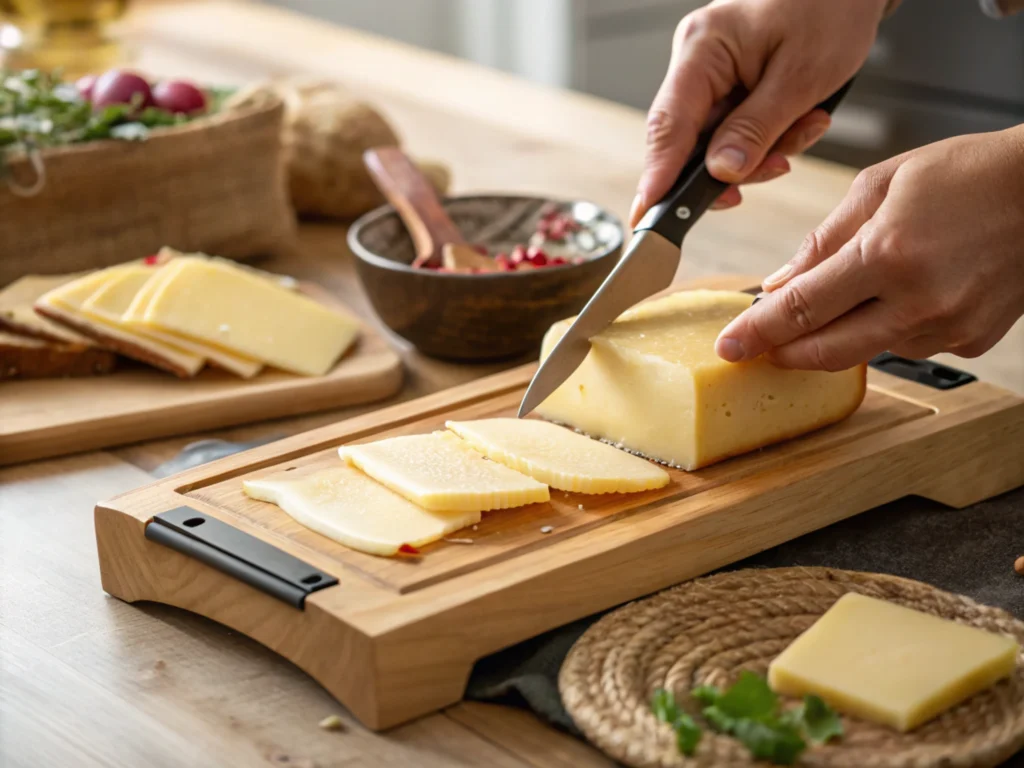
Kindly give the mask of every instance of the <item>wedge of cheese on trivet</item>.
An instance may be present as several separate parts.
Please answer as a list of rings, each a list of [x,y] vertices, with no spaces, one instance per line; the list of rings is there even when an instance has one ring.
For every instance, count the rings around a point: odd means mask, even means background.
[[[714,353],[715,340],[724,327],[750,305],[753,297],[739,292],[699,290],[676,293],[632,308],[592,340],[592,348],[581,366],[535,410],[540,416],[672,466],[691,470],[829,425],[850,415],[860,405],[866,389],[866,365],[838,373],[783,370],[762,359],[736,364],[725,362]],[[571,324],[571,319],[553,325],[543,340],[541,359],[546,357]]]
[[[119,323],[86,314],[83,310],[84,303],[110,280],[115,279],[126,270],[134,268],[134,265],[121,265],[92,273],[50,291],[38,299],[35,305],[36,312],[61,323],[98,341],[101,345],[128,357],[167,371],[184,378],[193,376],[205,365],[205,358],[170,344],[151,338]]]
[[[452,433],[439,431],[430,434],[394,437],[371,443],[343,447],[338,450],[341,458],[407,499],[429,510],[460,510],[477,512],[515,507],[550,500],[550,492],[546,485],[496,462],[488,461]]]
[[[112,352],[93,346],[57,343],[0,331],[0,380],[11,379],[31,379],[94,376],[112,372],[116,364],[116,356]]]
[[[96,346],[95,341],[55,321],[38,314],[34,308],[35,302],[46,293],[88,273],[79,274],[50,276],[34,275],[27,275],[15,281],[0,291],[0,329],[12,333],[59,343],[89,346]]]
[[[556,489],[587,494],[626,493],[655,489],[667,485],[670,479],[667,472],[650,462],[552,423],[531,419],[494,418],[464,422],[446,421],[446,426],[461,438],[472,448],[488,458],[529,476]]]
[[[908,732],[1013,673],[1020,646],[1012,637],[991,633],[875,598],[848,592],[769,665],[769,685],[778,693],[796,697],[814,693],[841,712]]]
[[[141,264],[127,266],[107,281],[82,304],[82,311],[90,317],[118,325],[122,324],[122,318],[139,294],[148,289],[150,283],[160,284],[162,278],[171,265],[157,269]],[[133,327],[134,331],[146,337],[181,348],[243,378],[250,378],[256,375],[263,366],[259,361],[233,354],[212,345],[200,343],[179,335],[153,328]]]
[[[386,488],[351,466],[339,465],[294,479],[285,474],[243,481],[244,492],[251,498],[275,504],[300,524],[350,548],[377,555],[395,555],[404,545],[419,547],[438,540],[457,530],[478,523],[481,517],[479,511],[427,511]]]
[[[308,297],[265,278],[224,262],[204,259],[183,259],[170,262],[168,275],[156,288],[145,307],[135,306],[122,319],[131,325],[178,334],[203,344],[213,345],[237,355],[254,359],[283,370],[302,375],[318,376],[327,373],[339,358],[355,342],[359,327],[354,318],[338,310],[326,307]]]

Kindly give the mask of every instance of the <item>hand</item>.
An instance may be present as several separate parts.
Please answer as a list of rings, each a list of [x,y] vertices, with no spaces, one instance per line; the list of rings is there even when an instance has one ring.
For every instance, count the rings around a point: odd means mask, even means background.
[[[883,0],[716,0],[686,16],[676,30],[669,69],[649,113],[646,164],[631,213],[631,227],[667,192],[692,152],[700,132],[726,108],[726,99],[740,88],[749,93],[716,130],[708,149],[707,166],[713,177],[731,184],[769,180],[789,171],[786,155],[799,154],[819,139],[829,127],[830,118],[824,111],[812,109],[847,81],[865,62],[887,3]],[[731,186],[721,197],[716,207],[727,207],[740,203],[739,191]]]
[[[908,358],[926,358],[943,351],[974,358],[994,346],[1024,312],[1024,126],[1000,132],[956,137],[903,154],[860,173],[840,206],[804,241],[795,258],[763,283],[769,295],[731,323],[718,338],[715,351],[728,361],[748,360],[765,352],[770,360],[783,367],[836,371],[858,365],[887,350]]]

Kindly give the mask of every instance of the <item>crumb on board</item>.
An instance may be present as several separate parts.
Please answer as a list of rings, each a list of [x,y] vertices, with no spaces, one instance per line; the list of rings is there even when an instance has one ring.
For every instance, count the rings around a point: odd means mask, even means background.
[[[473,525],[471,529],[475,531],[478,530],[478,525]]]
[[[475,542],[471,539],[467,538],[445,538],[444,541],[448,543],[461,544],[472,544]]]
[[[583,504],[578,504],[578,507],[577,507],[579,511],[584,511],[584,508]]]
[[[332,714],[322,719],[318,724],[320,728],[325,730],[342,732],[346,730],[346,726],[340,717],[336,714]]]
[[[540,532],[543,534],[548,534],[552,532],[554,530],[552,526],[548,525],[541,527]]]

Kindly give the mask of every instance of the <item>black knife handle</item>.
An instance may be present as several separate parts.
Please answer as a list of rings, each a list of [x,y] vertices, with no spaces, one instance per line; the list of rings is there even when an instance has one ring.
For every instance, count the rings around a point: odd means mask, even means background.
[[[654,231],[679,246],[690,229],[716,199],[726,190],[729,185],[712,177],[708,171],[705,163],[708,145],[716,125],[701,135],[691,156],[667,194],[656,204],[650,208],[635,228],[635,233],[647,230]],[[832,95],[816,107],[831,115],[854,82],[855,75]]]

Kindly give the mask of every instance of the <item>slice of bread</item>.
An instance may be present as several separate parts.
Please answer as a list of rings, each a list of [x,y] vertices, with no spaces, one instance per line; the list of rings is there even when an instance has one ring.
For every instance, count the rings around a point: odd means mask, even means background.
[[[87,345],[56,343],[0,331],[0,380],[91,376],[107,374],[113,371],[116,365],[116,355],[110,351]]]

